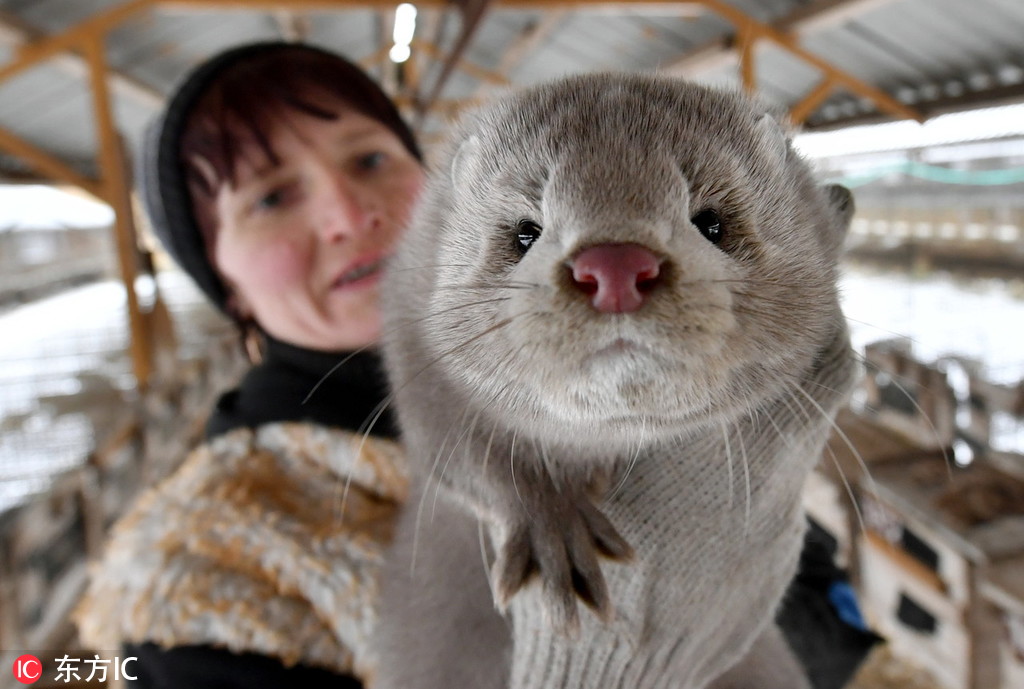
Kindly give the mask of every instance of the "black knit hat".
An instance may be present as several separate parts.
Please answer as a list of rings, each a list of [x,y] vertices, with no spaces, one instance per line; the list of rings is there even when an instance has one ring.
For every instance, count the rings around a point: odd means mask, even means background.
[[[194,107],[220,74],[228,68],[245,60],[276,51],[305,51],[330,57],[349,64],[344,58],[313,46],[281,42],[262,42],[237,47],[216,55],[187,75],[169,99],[163,111],[148,127],[138,155],[136,182],[154,232],[166,250],[214,304],[230,316],[227,306],[230,293],[209,259],[204,237],[194,215],[184,167],[180,158],[181,135]],[[367,76],[358,87],[364,90],[378,90],[380,98],[373,98],[379,112],[367,113],[392,130],[415,157],[421,160],[421,155],[412,133],[390,100]]]

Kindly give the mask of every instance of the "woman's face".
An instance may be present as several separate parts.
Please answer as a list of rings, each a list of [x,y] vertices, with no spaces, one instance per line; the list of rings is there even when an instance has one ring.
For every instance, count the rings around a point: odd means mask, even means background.
[[[299,346],[328,350],[354,349],[374,343],[379,335],[378,286],[384,261],[391,255],[423,183],[424,174],[419,163],[388,127],[349,108],[340,108],[336,119],[324,120],[299,112],[290,113],[287,122],[278,121],[267,134],[280,163],[258,168],[241,161],[236,186],[223,184],[215,201],[219,224],[214,251],[215,263],[231,289],[240,315],[252,317],[273,337]]]

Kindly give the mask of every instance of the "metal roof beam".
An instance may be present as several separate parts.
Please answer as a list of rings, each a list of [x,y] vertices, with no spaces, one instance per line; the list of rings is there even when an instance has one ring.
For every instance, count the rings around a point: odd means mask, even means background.
[[[137,13],[152,6],[156,0],[130,0],[123,4],[115,6],[90,17],[62,32],[20,46],[16,49],[14,59],[0,67],[0,82],[55,56],[68,51],[80,50],[82,42],[96,36],[104,36],[107,32]]]
[[[505,85],[509,83],[507,78],[503,74],[487,69],[469,61],[461,56],[454,64],[454,68],[464,72],[468,75],[478,80],[495,85]],[[443,50],[439,48],[433,43],[425,42],[416,45],[421,51],[433,59],[441,60],[446,57]]]
[[[820,82],[799,102],[790,109],[790,119],[794,122],[799,123],[803,123],[817,108],[821,106],[834,90],[835,84],[833,80],[827,77]]]
[[[153,0],[163,8],[174,10],[203,8],[252,10],[257,9],[318,9],[322,10],[363,8],[368,9],[393,9],[398,0]],[[693,12],[692,6],[700,4],[699,0],[495,0],[494,7],[507,8],[548,10],[593,8],[597,11],[608,12],[618,10],[624,12],[651,11],[689,14]],[[452,0],[414,0],[414,4],[419,8],[445,9],[452,5]]]
[[[750,87],[748,82],[752,77],[751,59],[755,41],[751,38],[768,40],[821,71],[834,86],[844,88],[857,95],[873,101],[878,108],[900,118],[924,121],[925,117],[921,112],[904,104],[880,89],[852,75],[799,45],[796,36],[778,28],[773,24],[767,24],[759,21],[728,3],[721,0],[695,0],[734,25],[742,39],[726,39],[730,44],[730,50],[738,47],[744,52],[740,62],[745,66],[743,70],[745,86]],[[685,58],[670,65],[663,70],[674,75],[685,70]],[[858,0],[862,8],[867,0]],[[855,0],[842,0],[849,3]]]
[[[156,108],[160,107],[164,101],[164,97],[158,90],[138,79],[120,70],[111,69],[109,75],[111,88],[117,93],[133,99],[146,106]],[[17,47],[47,39],[45,33],[9,11],[0,9],[0,41]],[[87,77],[89,67],[80,55],[71,53],[62,53],[54,57],[55,64],[68,73],[78,77]]]
[[[916,107],[929,118],[945,114],[990,107],[996,107],[1024,102],[1024,84],[1016,84],[966,93],[961,96],[944,98],[931,101],[917,103]],[[889,120],[875,113],[871,113],[809,123],[804,127],[808,131],[825,131],[841,128],[882,123]]]
[[[430,90],[424,98],[418,98],[415,107],[417,114],[417,126],[421,127],[426,116],[434,102],[438,100],[450,75],[462,59],[464,54],[492,5],[492,0],[458,0],[455,4],[458,9],[461,19],[461,28],[454,44],[443,59],[440,73]]]
[[[96,33],[86,40],[82,47],[89,69],[94,121],[98,145],[97,157],[101,173],[101,184],[105,200],[115,212],[114,231],[119,267],[126,294],[128,323],[130,332],[129,347],[137,386],[145,388],[152,372],[152,342],[150,324],[142,313],[135,285],[139,270],[137,237],[131,200],[130,172],[124,142],[118,131],[108,86],[108,67],[106,63],[105,33]]]
[[[847,22],[875,8],[891,3],[896,0],[820,0],[792,12],[770,23],[771,27],[781,32],[799,36],[804,36]],[[708,41],[665,67],[666,72],[687,76],[691,76],[706,71],[737,65],[740,58],[735,49],[738,39],[737,34]]]
[[[569,12],[563,9],[545,12],[536,20],[527,25],[504,51],[496,71],[507,83],[511,83],[508,74],[559,27]],[[473,100],[484,97],[494,86],[484,81],[473,96]]]
[[[310,29],[310,25],[309,18],[301,12],[293,10],[275,10],[272,15],[273,20],[283,40],[290,42],[302,42],[307,40]]]
[[[103,202],[107,201],[106,191],[98,180],[84,175],[61,160],[37,147],[4,128],[0,128],[0,148],[18,158],[40,173],[52,179],[79,187]]]
[[[772,24],[778,30],[796,35],[803,36],[847,23],[868,12],[892,3],[897,0],[820,0],[795,10]]]

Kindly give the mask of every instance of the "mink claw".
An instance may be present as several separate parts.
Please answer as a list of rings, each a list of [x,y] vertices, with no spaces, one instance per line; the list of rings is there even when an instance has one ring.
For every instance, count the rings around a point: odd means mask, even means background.
[[[538,565],[533,556],[533,550],[530,544],[528,529],[522,527],[510,535],[499,551],[492,569],[493,590],[497,609],[505,613],[512,598],[538,571]]]
[[[539,577],[545,616],[553,628],[569,636],[573,636],[580,626],[578,603],[582,601],[607,623],[615,616],[606,582],[599,563],[599,555],[622,561],[632,557],[632,549],[601,512],[584,498],[559,505],[557,510],[532,510],[510,529],[508,536],[498,550],[498,556],[492,571],[495,602],[500,611],[506,610],[512,598],[535,576]]]

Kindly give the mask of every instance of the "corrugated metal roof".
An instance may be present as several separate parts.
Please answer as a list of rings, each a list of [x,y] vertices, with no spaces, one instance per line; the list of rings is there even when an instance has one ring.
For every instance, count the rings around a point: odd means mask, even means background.
[[[727,4],[773,26],[802,28],[799,44],[837,67],[928,113],[1003,99],[1024,100],[1024,2],[1014,0],[904,0],[727,0]],[[513,84],[531,84],[568,73],[606,69],[651,70],[680,69],[698,80],[738,88],[737,61],[728,59],[708,71],[686,71],[678,62],[717,41],[730,41],[736,28],[717,14],[685,5],[643,6],[628,12],[624,4],[559,11],[545,35],[509,65],[504,56],[551,13],[498,5],[490,7],[463,58],[470,67],[453,71],[440,98],[447,104],[471,101],[484,90],[480,72],[499,72]],[[134,84],[114,91],[116,116],[129,141],[135,142],[160,100],[189,68],[217,51],[242,42],[282,37],[282,25],[273,11],[217,9],[214,1],[209,8],[164,7],[137,15],[108,35],[108,63]],[[94,168],[94,142],[88,92],[81,74],[69,69],[66,61],[54,60],[0,84],[0,126],[84,170]],[[382,27],[390,21],[388,13],[363,8],[319,9],[304,14],[307,40],[363,61],[381,52]],[[11,58],[10,42],[25,25],[41,36],[57,33],[124,0],[0,0],[0,53],[3,63]],[[761,42],[756,59],[756,71],[763,97],[788,108],[801,100],[822,79],[820,71],[769,42]],[[860,96],[837,90],[809,117],[808,126],[821,127],[880,116],[876,105]],[[814,17],[823,25],[784,24],[798,13],[841,9],[839,19],[821,12]],[[460,22],[453,17],[441,42],[442,51],[454,44]],[[436,66],[423,69],[423,95],[441,70]],[[421,27],[437,21],[436,10],[421,9]],[[427,121],[426,131],[439,129],[442,118]],[[0,156],[0,169],[9,168],[10,156]],[[370,67],[379,76],[384,66],[379,63]]]

